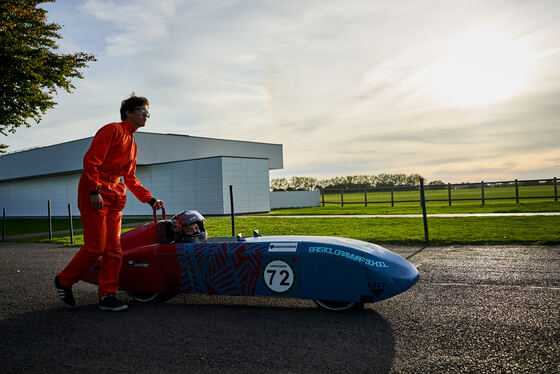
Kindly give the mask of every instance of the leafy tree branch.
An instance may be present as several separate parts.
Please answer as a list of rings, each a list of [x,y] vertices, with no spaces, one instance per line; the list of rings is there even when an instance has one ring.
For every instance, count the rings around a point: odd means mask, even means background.
[[[80,69],[86,68],[88,62],[97,60],[93,55],[81,52],[70,54],[59,54],[55,52],[58,48],[57,40],[61,39],[59,32],[61,28],[58,24],[48,23],[46,17],[47,11],[37,6],[42,3],[52,2],[56,0],[1,0],[0,5],[0,133],[5,136],[16,131],[20,127],[31,127],[30,120],[39,123],[47,110],[55,106],[54,96],[60,88],[69,93],[75,88],[72,83],[73,78],[83,79]],[[4,153],[8,145],[0,144],[0,153]]]

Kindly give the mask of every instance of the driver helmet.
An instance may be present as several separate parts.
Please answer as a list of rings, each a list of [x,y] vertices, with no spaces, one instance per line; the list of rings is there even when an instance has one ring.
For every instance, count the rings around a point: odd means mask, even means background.
[[[204,224],[205,219],[198,211],[194,210],[186,210],[182,212],[175,215],[172,219],[172,223],[174,227],[177,231],[181,238],[181,242],[189,243],[198,242],[207,242],[207,233],[205,229]],[[187,233],[187,228],[191,225],[196,223],[198,227],[198,232],[193,233],[189,231]]]

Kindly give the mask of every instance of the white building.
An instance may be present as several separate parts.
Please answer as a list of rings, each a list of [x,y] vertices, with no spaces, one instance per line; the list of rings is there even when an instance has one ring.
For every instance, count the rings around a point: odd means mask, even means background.
[[[186,209],[195,209],[206,215],[230,215],[229,185],[233,185],[235,213],[266,212],[270,210],[269,169],[283,169],[282,144],[275,144],[196,137],[182,135],[139,132],[135,135],[138,151],[136,175],[142,183],[156,197],[165,201],[168,216]],[[77,186],[83,167],[83,157],[93,137],[0,156],[0,209],[5,208],[7,216],[46,216],[48,212],[48,201],[51,201],[52,215],[63,216],[68,215],[68,204],[72,204],[72,215],[80,215],[77,206]],[[123,215],[151,215],[150,205],[140,203],[129,190]]]

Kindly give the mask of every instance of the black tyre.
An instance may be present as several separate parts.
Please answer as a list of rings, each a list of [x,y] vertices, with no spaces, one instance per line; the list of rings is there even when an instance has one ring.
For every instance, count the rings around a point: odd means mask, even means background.
[[[356,310],[360,310],[363,309],[363,303],[349,302],[328,301],[326,300],[312,300],[321,308],[330,311],[336,312]]]
[[[175,294],[168,292],[162,291],[158,291],[160,292],[150,293],[127,292],[130,297],[139,302],[144,303],[162,303],[172,298]]]

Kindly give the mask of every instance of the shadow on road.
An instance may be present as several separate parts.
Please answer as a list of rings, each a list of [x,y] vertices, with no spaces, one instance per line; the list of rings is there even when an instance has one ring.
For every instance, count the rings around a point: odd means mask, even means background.
[[[424,246],[419,249],[410,255],[405,258],[408,260],[409,260],[413,257],[419,254],[425,250],[425,249],[429,247],[429,246],[425,245],[427,246]]]
[[[300,305],[275,307],[266,305],[201,305],[188,296],[176,298],[166,304],[154,305],[131,303],[128,311],[120,313],[100,312],[95,304],[73,308],[61,308],[27,313],[1,321],[0,364],[4,372],[77,372],[111,371],[124,372],[242,372],[246,373],[279,372],[389,372],[395,356],[395,342],[391,325],[374,310],[368,309],[361,312],[331,313]]]

